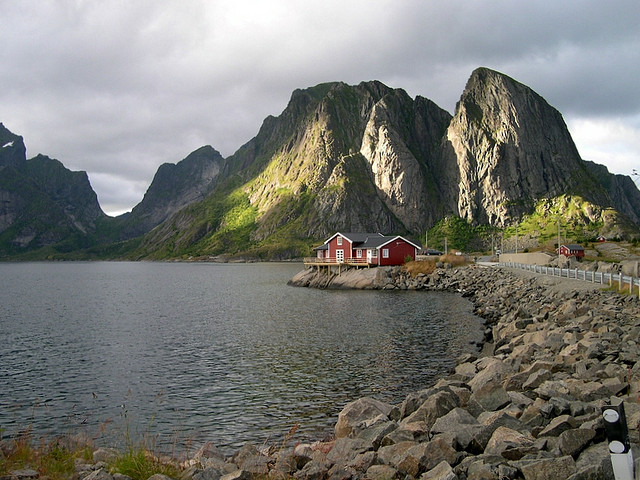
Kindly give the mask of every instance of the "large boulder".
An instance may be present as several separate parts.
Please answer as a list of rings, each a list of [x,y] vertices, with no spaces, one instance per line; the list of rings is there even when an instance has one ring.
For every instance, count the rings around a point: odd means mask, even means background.
[[[365,429],[380,421],[389,421],[388,416],[393,407],[383,402],[367,397],[363,397],[346,405],[340,413],[334,430],[336,438],[341,438],[356,434],[360,431]]]

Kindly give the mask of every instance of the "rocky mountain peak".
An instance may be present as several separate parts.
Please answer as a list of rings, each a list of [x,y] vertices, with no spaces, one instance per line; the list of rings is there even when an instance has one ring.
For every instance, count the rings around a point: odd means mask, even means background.
[[[213,188],[219,176],[225,169],[225,161],[219,152],[209,145],[196,149],[177,164],[165,163],[159,167],[142,201],[134,207],[131,213],[123,218],[124,227],[120,238],[131,238],[147,232],[187,205],[204,199]]]
[[[10,131],[0,122],[0,167],[9,165],[12,166],[17,166],[26,160],[26,148],[22,137],[14,134]]]
[[[500,226],[530,210],[535,199],[579,191],[590,192],[593,201],[607,201],[606,195],[588,172],[572,140],[561,114],[531,89],[503,74],[481,67],[473,72],[458,103],[446,137],[445,150],[446,162],[457,163],[457,188],[448,192],[449,199],[457,202],[457,213],[462,217],[478,223],[489,223]]]

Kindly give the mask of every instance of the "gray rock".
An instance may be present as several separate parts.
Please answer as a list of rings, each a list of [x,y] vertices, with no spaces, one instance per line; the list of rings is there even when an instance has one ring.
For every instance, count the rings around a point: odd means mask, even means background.
[[[86,480],[113,480],[112,476],[109,472],[102,468],[101,468],[92,472],[83,479]]]
[[[225,475],[221,477],[221,480],[252,480],[253,476],[250,472],[245,471],[241,470],[236,470],[232,472]]]
[[[522,385],[523,390],[533,390],[541,386],[543,382],[552,379],[552,373],[545,369],[540,369],[530,374],[526,381]]]
[[[329,462],[336,464],[345,465],[354,460],[357,455],[372,449],[372,446],[370,442],[358,438],[356,439],[343,437],[336,440],[333,447],[326,457]]]
[[[522,433],[506,427],[498,427],[493,434],[487,443],[485,450],[486,454],[500,455],[511,460],[516,460],[535,450],[533,447],[535,440],[529,433]]]
[[[367,469],[366,474],[366,479],[377,480],[393,480],[399,478],[399,474],[396,469],[388,465],[374,465]]]
[[[479,442],[482,449],[486,447],[487,443],[494,433],[499,427],[505,427],[522,433],[529,434],[530,432],[527,426],[524,425],[521,421],[506,413],[506,412],[501,411],[499,412],[488,412],[481,414],[478,418],[482,425],[482,429],[480,433],[476,435],[475,439]]]
[[[327,480],[346,480],[354,478],[357,474],[354,469],[340,464],[336,464],[331,467],[327,473]]]
[[[226,472],[222,470],[217,467],[208,467],[203,470],[199,471],[192,476],[193,480],[219,480],[224,475],[231,472]]]
[[[450,412],[436,420],[431,430],[431,434],[446,433],[450,434],[452,438],[461,450],[472,451],[479,453],[482,451],[483,447],[477,439],[485,427],[479,423],[477,419],[470,414],[467,410],[460,408],[454,408]]]
[[[587,428],[575,428],[564,431],[560,434],[558,447],[562,455],[570,455],[575,459],[584,450],[595,436],[596,434],[595,430]]]
[[[394,421],[382,421],[369,428],[366,428],[357,434],[357,438],[365,442],[376,449],[381,445],[383,439],[398,428],[398,424]]]
[[[275,464],[275,460],[271,458],[264,455],[248,455],[242,459],[239,465],[240,469],[251,474],[258,475],[265,475],[268,473],[270,464]]]
[[[103,448],[101,447],[94,451],[92,456],[94,463],[99,462],[109,462],[114,460],[118,455],[117,449],[109,448]]]
[[[359,454],[351,461],[346,465],[359,472],[365,472],[373,465],[377,463],[377,453],[373,451],[369,451]]]
[[[558,458],[544,458],[527,462],[521,465],[520,468],[525,480],[561,480],[568,479],[571,475],[575,474],[577,470],[575,462],[571,456],[563,456]]]
[[[419,442],[428,440],[430,432],[429,427],[426,422],[420,421],[415,422],[407,422],[401,423],[398,427],[383,438],[380,443],[381,446],[387,446],[406,441]]]
[[[197,452],[193,456],[190,463],[195,465],[199,465],[205,468],[212,467],[218,467],[222,470],[220,466],[226,463],[225,455],[216,447],[212,443],[207,442],[199,448]]]
[[[534,391],[537,396],[544,399],[549,399],[553,397],[570,398],[568,385],[565,381],[559,380],[550,380],[544,382],[537,388]]]
[[[130,476],[118,473],[114,473],[113,476],[112,474],[113,480],[132,480],[132,476],[131,478]]]
[[[19,480],[25,480],[36,479],[40,477],[39,473],[35,470],[28,468],[19,469],[10,471],[11,478]],[[98,476],[93,477],[97,480],[102,480],[107,477]],[[107,472],[101,471],[103,475]],[[110,474],[108,478],[111,478]]]
[[[234,454],[231,460],[237,467],[241,469],[243,463],[246,458],[260,455],[259,451],[254,445],[250,444],[246,444]]]
[[[507,405],[512,401],[505,389],[498,382],[491,382],[484,385],[473,392],[470,398],[468,408],[471,414],[476,416],[485,411],[495,411],[500,409]]]
[[[424,473],[420,478],[420,480],[457,480],[460,478],[454,472],[451,466],[446,461],[442,461],[432,469]]]
[[[171,477],[170,477],[166,475],[157,473],[149,477],[147,480],[172,480]]]
[[[415,422],[424,422],[429,429],[432,427],[436,420],[447,413],[454,408],[458,407],[460,403],[459,398],[453,391],[447,389],[438,392],[432,395],[414,412],[403,420],[400,425]]]
[[[330,462],[324,461],[312,460],[304,465],[304,467],[293,475],[297,480],[322,480],[326,478],[329,470],[332,466]]]
[[[410,449],[418,444],[417,442],[409,441],[404,441],[395,444],[381,447],[377,452],[378,456],[378,461],[383,464],[390,465],[394,465],[394,459],[402,458],[406,453]]]
[[[552,419],[550,423],[539,433],[538,437],[547,436],[551,436],[558,437],[562,432],[578,427],[577,423],[575,419],[569,415],[562,415],[553,419]]]
[[[456,460],[457,453],[446,441],[437,437],[429,442],[412,445],[408,444],[396,449],[392,452],[379,453],[379,460],[392,466],[401,473],[417,478],[422,473],[433,468],[443,460],[452,463]]]
[[[388,416],[392,409],[392,406],[371,398],[364,397],[348,404],[340,413],[335,428],[335,434],[336,438],[340,438],[355,434],[364,429],[370,426],[377,421],[381,421],[388,420]]]
[[[587,448],[581,453],[576,461],[576,465],[578,472],[591,472],[593,476],[590,478],[597,479],[609,479],[614,478],[608,445],[606,441]]]
[[[494,480],[499,477],[497,473],[499,466],[504,463],[505,459],[499,455],[483,454],[482,455],[472,456],[463,459],[461,463],[454,468],[454,472],[458,474],[460,478],[465,478],[468,480]]]

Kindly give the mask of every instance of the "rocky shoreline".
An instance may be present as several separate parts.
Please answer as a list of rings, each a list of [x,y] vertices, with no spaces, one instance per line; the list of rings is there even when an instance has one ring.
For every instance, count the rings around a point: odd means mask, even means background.
[[[536,276],[505,269],[471,266],[457,269],[438,269],[434,273],[411,278],[399,268],[362,270],[356,275],[342,272],[341,279],[323,282],[308,270],[291,279],[294,285],[339,288],[417,289],[457,291],[472,301],[476,313],[485,320],[485,342],[481,352],[459,358],[455,371],[428,388],[408,395],[400,405],[389,405],[370,398],[359,398],[342,409],[335,427],[335,440],[295,445],[295,431],[277,448],[263,448],[247,445],[228,458],[208,444],[186,463],[181,480],[229,480],[273,477],[303,480],[390,479],[453,480],[495,479],[556,479],[569,480],[614,478],[601,414],[602,406],[624,401],[632,446],[639,444],[640,403],[640,301],[635,297],[623,296],[574,281],[557,279],[555,284]],[[93,465],[78,466],[78,478],[89,480],[124,480],[108,473],[99,455]]]

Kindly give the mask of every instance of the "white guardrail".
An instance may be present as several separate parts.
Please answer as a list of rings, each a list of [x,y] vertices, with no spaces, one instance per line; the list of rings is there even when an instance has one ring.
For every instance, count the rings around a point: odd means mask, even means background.
[[[609,273],[581,270],[577,268],[573,269],[525,264],[513,262],[502,262],[498,265],[514,268],[517,268],[545,275],[579,280],[611,286],[617,284],[618,290],[622,291],[628,288],[629,293],[633,293],[634,287],[639,287],[638,295],[640,299],[640,278],[636,278],[632,276],[627,276],[620,273]]]

